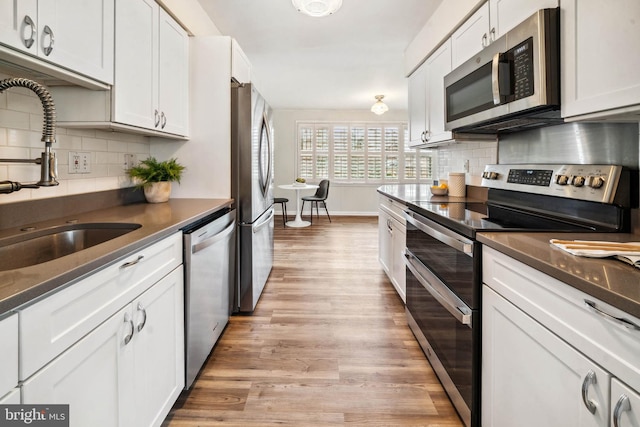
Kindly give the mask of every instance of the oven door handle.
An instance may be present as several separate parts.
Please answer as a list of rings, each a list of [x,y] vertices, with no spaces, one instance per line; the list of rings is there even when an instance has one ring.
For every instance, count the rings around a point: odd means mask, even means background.
[[[432,273],[407,249],[405,252],[405,264],[418,281],[428,292],[462,324],[472,327],[472,310],[459,298],[439,279]]]
[[[410,211],[405,211],[405,220],[420,230],[441,242],[469,256],[473,256],[473,242],[469,240],[461,240],[458,238],[453,236],[454,233],[446,228],[415,213]],[[424,223],[429,220],[429,225]]]

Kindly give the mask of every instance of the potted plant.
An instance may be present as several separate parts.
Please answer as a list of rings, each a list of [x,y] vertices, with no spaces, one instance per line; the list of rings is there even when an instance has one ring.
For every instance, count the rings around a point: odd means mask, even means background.
[[[147,201],[151,203],[158,203],[168,201],[171,191],[171,182],[175,181],[179,183],[185,167],[177,162],[177,159],[173,158],[166,161],[159,161],[154,157],[149,157],[127,171],[128,175],[137,183],[138,187],[142,187]]]

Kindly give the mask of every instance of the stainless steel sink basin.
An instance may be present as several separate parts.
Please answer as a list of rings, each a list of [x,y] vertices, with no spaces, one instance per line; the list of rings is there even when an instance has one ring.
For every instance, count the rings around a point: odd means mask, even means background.
[[[32,231],[27,231],[22,234],[0,239],[0,271],[21,268],[35,265],[75,253],[88,248],[121,236],[141,227],[141,224],[129,223],[80,223],[63,225]]]

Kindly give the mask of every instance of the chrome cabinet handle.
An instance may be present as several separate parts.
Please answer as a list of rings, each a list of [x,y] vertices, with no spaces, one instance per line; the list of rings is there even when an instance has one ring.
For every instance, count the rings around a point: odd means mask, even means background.
[[[24,24],[30,28],[30,37],[28,38],[23,38],[23,41],[26,47],[27,48],[31,48],[35,40],[36,34],[36,27],[34,21],[30,17],[29,15],[25,15],[23,22]]]
[[[593,370],[589,370],[583,381],[582,386],[581,395],[582,393],[582,399],[585,406],[592,414],[595,414],[597,408],[595,403],[591,400],[590,400],[588,396],[588,392],[589,386],[597,384],[597,380],[595,372]]]
[[[482,47],[487,47],[488,45],[488,38],[487,33],[484,33],[481,40]]]
[[[136,260],[128,262],[125,263],[120,266],[121,269],[127,268],[135,265],[139,263],[144,257],[143,255],[139,255]]]
[[[142,313],[142,321],[138,324],[136,328],[139,333],[144,327],[146,323],[147,319],[146,309],[143,306],[140,302],[139,302],[137,306],[137,310]]]
[[[621,419],[623,413],[631,410],[630,401],[628,395],[622,394],[616,404],[613,413],[613,423],[614,427],[620,427],[620,423]]]
[[[154,110],[154,127],[158,127],[160,120],[159,112],[156,108],[156,110]]]
[[[627,319],[620,317],[615,316],[602,310],[602,309],[598,308],[596,303],[592,301],[585,299],[584,303],[597,314],[605,318],[622,325],[629,329],[634,330],[640,330],[640,326],[633,322]]]
[[[496,34],[496,30],[495,27],[492,27],[490,31],[490,35],[489,40],[491,43],[495,41]]]
[[[50,27],[46,24],[43,30],[43,41],[48,35],[50,39],[50,44],[46,47],[43,46],[43,51],[45,55],[45,56],[49,56],[51,53],[53,49],[55,39],[54,38],[54,34]]]
[[[164,129],[166,125],[167,121],[166,115],[163,111],[161,114],[161,128]]]
[[[124,336],[123,341],[124,345],[127,345],[131,340],[133,336],[134,332],[134,325],[129,313],[125,313],[124,319],[124,323],[128,323],[130,327],[130,332]]]

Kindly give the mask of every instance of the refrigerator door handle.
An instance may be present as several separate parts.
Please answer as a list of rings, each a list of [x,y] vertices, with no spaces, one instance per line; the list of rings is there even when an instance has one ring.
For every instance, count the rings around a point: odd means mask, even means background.
[[[263,228],[268,225],[275,214],[275,212],[273,208],[271,208],[266,218],[266,219],[259,223],[254,225],[252,228],[254,234],[257,233]]]

